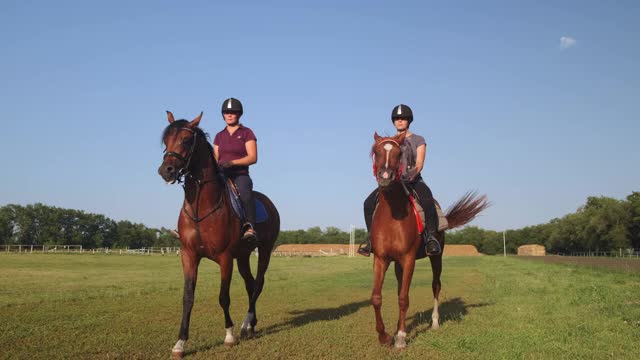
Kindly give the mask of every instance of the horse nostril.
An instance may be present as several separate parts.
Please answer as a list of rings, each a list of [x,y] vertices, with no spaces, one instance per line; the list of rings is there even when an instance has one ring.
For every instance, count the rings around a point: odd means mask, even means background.
[[[174,167],[172,166],[168,166],[167,165],[166,170],[168,173],[172,173],[174,171]]]

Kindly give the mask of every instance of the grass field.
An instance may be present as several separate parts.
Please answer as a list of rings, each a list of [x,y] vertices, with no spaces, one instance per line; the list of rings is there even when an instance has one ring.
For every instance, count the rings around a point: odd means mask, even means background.
[[[429,330],[432,305],[429,261],[419,261],[412,286],[409,314],[409,345],[404,351],[378,346],[373,310],[369,304],[372,280],[371,259],[338,257],[324,258],[274,258],[267,276],[267,284],[258,305],[258,336],[230,348],[223,347],[224,321],[218,302],[219,271],[213,262],[202,261],[191,325],[191,337],[186,347],[188,359],[228,358],[233,359],[379,359],[383,358],[418,359],[555,359],[559,358],[640,359],[640,274],[572,265],[548,264],[519,258],[485,257],[445,257],[440,311],[442,328],[437,331]],[[96,358],[169,358],[171,348],[177,339],[181,312],[182,278],[179,257],[143,256],[1,254],[0,259],[0,358],[13,359]],[[389,270],[383,296],[383,315],[389,332],[394,332],[398,313],[393,272]],[[232,287],[232,312],[237,334],[246,311],[247,301],[240,276],[235,272]]]

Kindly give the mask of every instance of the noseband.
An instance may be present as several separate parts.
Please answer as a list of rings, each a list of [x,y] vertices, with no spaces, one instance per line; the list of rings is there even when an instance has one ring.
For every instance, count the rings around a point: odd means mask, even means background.
[[[183,181],[181,179],[189,173],[189,167],[194,151],[196,143],[197,137],[197,132],[187,127],[184,127],[177,130],[179,131],[183,130],[191,132],[193,135],[193,139],[191,147],[188,154],[186,158],[178,153],[172,151],[166,152],[166,149],[163,159],[165,159],[169,156],[175,157],[180,160],[185,164],[178,172],[176,179],[179,183]]]

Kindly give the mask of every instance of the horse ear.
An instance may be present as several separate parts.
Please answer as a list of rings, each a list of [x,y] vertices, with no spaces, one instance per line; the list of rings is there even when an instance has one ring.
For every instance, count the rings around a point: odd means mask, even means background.
[[[374,134],[374,139],[376,142],[380,141],[378,140],[382,138],[377,134],[377,133],[376,131]]]
[[[169,123],[173,123],[175,120],[173,115],[170,111],[166,111],[168,118]]]
[[[395,140],[400,144],[402,144],[404,141],[406,134],[404,132],[394,137]]]
[[[203,112],[201,112],[195,119],[190,122],[190,127],[197,127],[203,115]]]

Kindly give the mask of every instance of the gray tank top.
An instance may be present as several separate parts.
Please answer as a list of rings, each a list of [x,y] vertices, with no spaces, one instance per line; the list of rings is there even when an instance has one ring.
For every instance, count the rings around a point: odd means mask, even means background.
[[[425,140],[422,136],[415,134],[410,135],[412,136],[406,137],[401,147],[403,162],[407,165],[403,170],[401,178],[402,181],[407,181],[409,180],[407,175],[409,170],[415,167],[417,155],[417,148],[422,145],[427,145]],[[415,180],[419,180],[420,176],[417,176]]]

